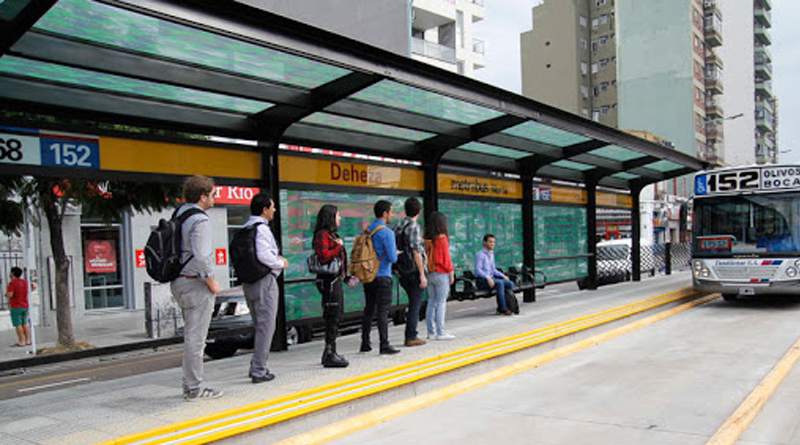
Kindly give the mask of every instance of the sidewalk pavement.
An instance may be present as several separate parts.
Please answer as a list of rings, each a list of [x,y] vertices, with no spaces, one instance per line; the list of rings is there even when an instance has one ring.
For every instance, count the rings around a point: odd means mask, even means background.
[[[89,382],[77,386],[0,401],[0,444],[92,444],[234,408],[279,396],[484,343],[691,286],[689,272],[680,272],[669,276],[658,276],[635,283],[631,282],[602,287],[596,291],[578,291],[574,283],[551,286],[537,293],[537,303],[521,304],[521,315],[510,317],[496,316],[494,299],[484,299],[474,303],[450,301],[447,306],[447,330],[457,337],[452,341],[429,341],[427,345],[411,348],[402,347],[404,326],[390,326],[390,342],[401,349],[400,355],[382,356],[376,352],[359,353],[360,335],[349,335],[339,338],[339,351],[349,359],[350,367],[343,369],[326,369],[319,364],[323,346],[320,341],[291,346],[287,352],[270,353],[268,365],[277,378],[269,383],[253,385],[247,375],[251,353],[239,354],[229,359],[205,362],[205,384],[225,392],[221,399],[188,404],[181,397],[181,371],[180,367],[101,382]],[[132,326],[122,327],[123,314],[106,314],[108,323],[87,324],[80,338],[99,345],[132,339]],[[424,339],[426,329],[424,321],[418,327]],[[377,331],[372,327],[373,344],[377,344]]]

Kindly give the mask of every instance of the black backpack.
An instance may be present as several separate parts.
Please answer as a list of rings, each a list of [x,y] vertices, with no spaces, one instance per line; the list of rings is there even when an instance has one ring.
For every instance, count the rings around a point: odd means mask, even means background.
[[[270,272],[270,268],[259,261],[257,257],[256,248],[256,240],[257,226],[265,223],[259,221],[258,223],[244,227],[235,233],[229,245],[229,255],[238,280],[243,283],[253,283],[263,278]]]
[[[398,255],[397,261],[393,266],[394,272],[399,275],[406,275],[418,272],[412,249],[411,248],[410,241],[406,235],[406,230],[407,224],[401,223],[396,226],[394,230],[397,248],[403,252]]]
[[[144,250],[147,274],[157,282],[166,283],[178,278],[183,267],[191,260],[191,256],[184,262],[180,261],[182,246],[182,233],[181,226],[190,216],[204,212],[197,208],[190,208],[176,218],[177,209],[169,220],[161,219],[157,227],[152,230]]]

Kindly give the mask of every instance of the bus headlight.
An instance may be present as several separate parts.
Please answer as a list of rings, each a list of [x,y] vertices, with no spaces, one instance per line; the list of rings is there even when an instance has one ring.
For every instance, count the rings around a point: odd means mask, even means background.
[[[792,267],[788,267],[785,272],[788,277],[793,278],[797,276],[798,272],[798,271],[796,268]]]
[[[701,273],[704,278],[706,278],[710,276],[710,272],[707,268],[703,268]]]
[[[702,277],[706,278],[710,276],[710,272],[708,268],[704,266],[703,262],[701,261],[695,261],[693,265],[693,269],[694,275],[697,278],[702,276]]]
[[[794,263],[795,267],[796,268],[800,269],[800,259],[796,259]]]

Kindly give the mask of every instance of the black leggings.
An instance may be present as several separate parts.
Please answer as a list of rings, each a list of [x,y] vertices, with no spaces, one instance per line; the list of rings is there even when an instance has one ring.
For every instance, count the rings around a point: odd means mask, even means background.
[[[321,276],[317,282],[317,286],[322,296],[322,300],[323,318],[325,322],[325,344],[334,344],[338,334],[339,321],[343,310],[343,280],[341,276],[333,277],[325,276]]]

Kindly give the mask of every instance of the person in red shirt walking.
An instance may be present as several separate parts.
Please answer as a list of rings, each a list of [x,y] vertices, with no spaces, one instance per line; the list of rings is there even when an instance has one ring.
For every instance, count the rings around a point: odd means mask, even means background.
[[[23,273],[22,269],[18,267],[12,267],[10,274],[11,279],[4,297],[9,299],[10,312],[12,323],[15,328],[18,337],[18,341],[11,346],[19,347],[23,347],[31,344],[30,335],[30,328],[28,322],[28,310],[29,306],[28,299],[28,285],[27,281],[21,278]]]

